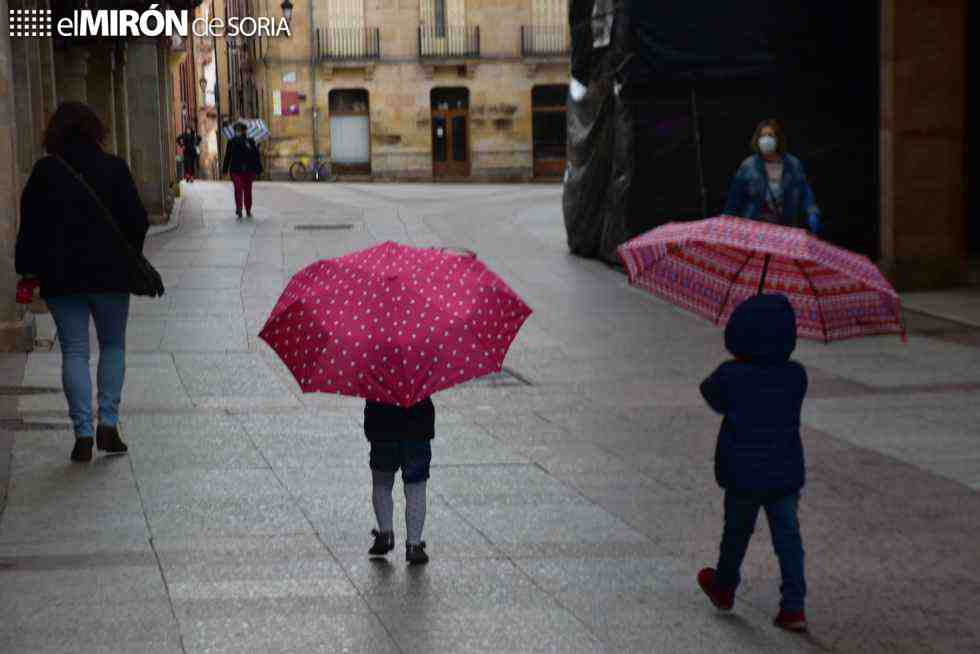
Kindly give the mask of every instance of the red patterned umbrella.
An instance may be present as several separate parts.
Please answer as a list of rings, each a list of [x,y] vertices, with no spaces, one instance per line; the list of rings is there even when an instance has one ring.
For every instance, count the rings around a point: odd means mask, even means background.
[[[652,230],[620,246],[617,252],[628,271],[630,283],[721,325],[726,323],[735,307],[750,296],[766,291],[786,295],[796,311],[799,336],[826,342],[864,336],[893,333],[906,334],[900,318],[900,298],[873,263],[866,257],[829,244],[800,229],[726,216],[699,221],[671,223]]]
[[[339,393],[409,407],[436,392],[480,376],[500,371],[507,351],[531,310],[508,285],[474,256],[441,249],[423,249],[387,242],[371,248],[312,264],[292,277],[260,334],[287,365],[305,392]]]

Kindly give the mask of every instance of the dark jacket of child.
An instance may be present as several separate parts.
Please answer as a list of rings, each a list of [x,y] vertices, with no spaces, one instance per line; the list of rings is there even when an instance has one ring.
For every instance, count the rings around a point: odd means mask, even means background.
[[[767,294],[750,298],[737,307],[728,323],[725,334],[726,347],[737,359],[722,364],[700,387],[703,397],[714,410],[724,415],[715,455],[715,475],[720,486],[731,492],[786,494],[798,491],[805,484],[805,465],[800,429],[802,403],[809,384],[804,366],[789,359],[796,345],[796,319],[789,301],[783,295]]]
[[[428,440],[434,437],[434,406],[430,397],[408,408],[368,400],[365,407],[364,428],[366,437],[371,441],[410,440]]]

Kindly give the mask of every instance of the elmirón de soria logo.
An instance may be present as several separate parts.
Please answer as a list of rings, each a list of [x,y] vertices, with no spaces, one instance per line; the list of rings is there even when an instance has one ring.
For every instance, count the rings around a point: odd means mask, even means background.
[[[190,12],[184,10],[160,9],[158,4],[153,4],[142,12],[130,9],[112,10],[96,10],[80,9],[58,19],[53,26],[55,33],[63,37],[107,36],[112,37],[136,37],[179,36],[185,38],[192,34],[199,37],[276,36],[291,36],[289,25],[284,17],[277,18],[269,17],[233,16],[226,19],[218,17],[199,17],[191,19]]]

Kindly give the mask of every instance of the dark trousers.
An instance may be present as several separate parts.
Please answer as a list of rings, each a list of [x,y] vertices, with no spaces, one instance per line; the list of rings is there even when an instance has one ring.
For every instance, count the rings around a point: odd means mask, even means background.
[[[804,553],[797,515],[798,511],[799,492],[776,497],[764,494],[734,494],[726,491],[724,529],[715,579],[717,586],[724,589],[736,589],[741,581],[740,570],[747,548],[754,530],[759,510],[764,508],[769,523],[774,550],[778,558],[782,577],[781,592],[782,597],[781,608],[787,611],[804,611],[806,588],[804,572]]]
[[[187,155],[185,154],[183,158],[183,170],[185,179],[189,180],[193,180],[196,175],[198,159],[198,155]]]
[[[401,467],[404,484],[418,483],[428,480],[430,475],[431,454],[431,445],[429,440],[407,440],[387,441],[375,440],[370,442],[370,466],[372,470],[380,472],[395,473]]]
[[[243,202],[246,211],[250,213],[252,208],[252,185],[256,177],[255,173],[249,172],[243,172],[241,173],[231,173],[231,177],[234,187],[236,212],[241,214]]]

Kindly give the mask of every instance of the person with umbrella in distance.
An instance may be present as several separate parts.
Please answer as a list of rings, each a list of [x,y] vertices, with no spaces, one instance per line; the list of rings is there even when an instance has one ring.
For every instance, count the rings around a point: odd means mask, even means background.
[[[235,125],[235,136],[227,143],[222,169],[222,174],[229,174],[233,183],[237,219],[241,221],[243,204],[247,217],[252,218],[252,186],[255,179],[262,171],[261,158],[256,142],[247,136],[247,125],[238,121]]]
[[[186,130],[177,138],[177,144],[182,147],[182,156],[184,176],[185,181],[190,182],[194,181],[196,174],[199,155],[198,150],[201,140],[195,131],[189,125]]]
[[[426,544],[422,540],[435,414],[431,395],[469,380],[500,371],[509,347],[532,311],[512,289],[472,253],[459,254],[444,248],[416,248],[387,241],[371,248],[309,265],[291,279],[259,335],[285,363],[305,393],[336,393],[365,399],[364,432],[370,444],[372,500],[377,525],[369,556],[382,557],[394,549],[392,490],[396,472],[401,468],[406,500],[406,559],[409,564],[427,564]]]
[[[814,235],[821,229],[821,213],[805,174],[804,168],[799,159],[788,153],[785,134],[780,120],[768,119],[759,123],[752,137],[751,146],[755,153],[744,160],[739,167],[731,184],[723,214],[794,227],[801,227],[805,224]]]

